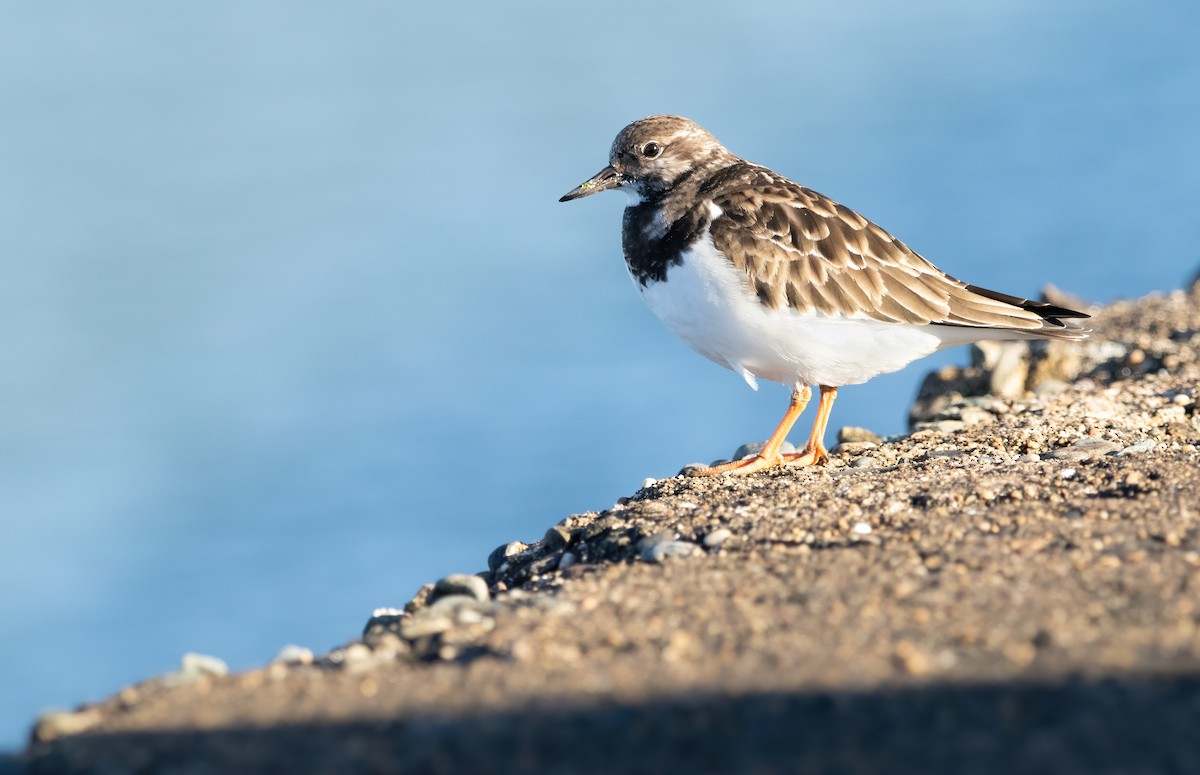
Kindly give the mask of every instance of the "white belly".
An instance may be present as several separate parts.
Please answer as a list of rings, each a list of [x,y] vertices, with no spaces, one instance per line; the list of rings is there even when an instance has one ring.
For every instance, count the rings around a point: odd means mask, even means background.
[[[814,313],[801,314],[789,308],[771,310],[760,303],[743,272],[738,270],[707,241],[684,255],[682,265],[669,267],[666,281],[638,287],[648,306],[670,329],[698,353],[744,376],[753,387],[754,376],[790,385],[816,384],[837,386],[861,383],[879,374],[895,371],[943,346],[943,341],[928,328]]]

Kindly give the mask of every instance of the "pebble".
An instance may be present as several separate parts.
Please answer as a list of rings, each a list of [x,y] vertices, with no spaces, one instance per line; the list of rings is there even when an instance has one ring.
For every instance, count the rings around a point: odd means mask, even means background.
[[[853,526],[852,530],[855,534],[862,535],[868,535],[872,533],[872,528],[867,522],[858,522]]]
[[[190,652],[184,654],[181,661],[181,668],[177,676],[184,680],[195,680],[203,676],[223,676],[229,673],[227,664],[222,660],[216,657]]]
[[[1103,456],[1121,449],[1121,444],[1091,437],[1080,439],[1069,446],[1052,450],[1044,455],[1045,459],[1073,462],[1080,462]]]
[[[693,556],[701,551],[697,545],[684,541],[675,540],[655,544],[648,548],[643,550],[641,555],[643,559],[651,562],[660,563],[668,557]]]
[[[517,541],[513,541],[500,546],[491,552],[488,557],[488,567],[490,571],[495,572],[504,565],[508,558],[519,554],[528,548],[527,544]]]
[[[469,608],[478,609],[488,601],[482,601],[472,595],[461,594],[445,595],[439,598],[429,606],[426,610],[435,611],[454,611],[460,608]]]
[[[708,533],[703,540],[704,546],[711,548],[717,548],[732,536],[732,532],[725,528],[719,528]]]
[[[464,574],[451,574],[437,581],[434,588],[434,598],[452,595],[468,595],[479,601],[484,602],[488,601],[490,597],[486,581],[479,576]]]
[[[311,649],[297,645],[285,645],[278,653],[272,661],[272,664],[294,665],[312,665],[314,657]]]
[[[992,424],[996,421],[993,414],[982,408],[976,407],[963,407],[960,412],[960,418],[968,427],[972,426]]]
[[[447,615],[428,612],[423,612],[422,614],[404,619],[399,623],[399,634],[403,639],[411,641],[421,638],[442,633],[453,627],[453,620]]]
[[[377,663],[376,656],[366,644],[359,642],[348,644],[341,652],[341,667],[351,673],[361,672],[374,667]]]
[[[1070,479],[1074,477],[1077,473],[1076,469],[1072,468],[1065,468],[1061,470],[1059,476],[1063,479]]]
[[[867,454],[856,459],[851,465],[852,468],[859,469],[869,468],[878,465],[877,459]]]
[[[676,539],[672,530],[661,530],[643,539],[639,544],[639,552],[641,559],[649,562],[660,563],[667,557],[680,556],[689,556],[700,552],[699,547],[693,543]]]
[[[642,482],[641,489],[646,489],[656,484],[658,480],[654,478],[650,477],[646,477]]]
[[[749,442],[739,446],[732,456],[732,460],[741,460],[759,454],[765,446],[765,442]],[[790,442],[784,441],[780,449],[780,453],[788,453],[796,451],[794,446]]]
[[[570,552],[565,552],[560,559],[558,565],[558,570],[565,570],[577,563],[578,557],[574,554]]]
[[[571,534],[569,530],[559,525],[555,525],[548,529],[544,535],[542,542],[542,546],[544,550],[552,552],[565,548],[571,543]]]
[[[882,442],[882,437],[866,428],[853,426],[842,426],[837,433],[837,441],[839,444],[858,443],[868,443],[876,445]]]
[[[967,424],[961,420],[948,419],[936,421],[919,423],[915,426],[915,430],[928,430],[947,434],[956,432],[965,428]]]
[[[1117,452],[1117,456],[1122,456],[1142,453],[1152,451],[1156,448],[1157,444],[1155,440],[1150,438],[1146,438],[1126,447]]]

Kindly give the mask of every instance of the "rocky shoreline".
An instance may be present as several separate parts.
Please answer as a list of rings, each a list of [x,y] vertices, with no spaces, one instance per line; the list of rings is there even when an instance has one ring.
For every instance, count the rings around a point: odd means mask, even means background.
[[[1200,770],[1200,471],[1200,286],[1095,310],[1094,335],[1085,342],[977,348],[971,366],[930,374],[912,410],[913,434],[886,439],[848,428],[827,467],[769,472],[745,478],[648,480],[643,488],[604,512],[570,515],[533,543],[513,542],[492,552],[487,571],[428,584],[407,606],[377,610],[358,639],[323,656],[292,648],[269,666],[231,676],[219,662],[191,655],[179,674],[150,679],[95,704],[40,719],[17,765],[34,772],[415,771],[423,772],[554,771],[565,772],[936,770],[1067,772]]]

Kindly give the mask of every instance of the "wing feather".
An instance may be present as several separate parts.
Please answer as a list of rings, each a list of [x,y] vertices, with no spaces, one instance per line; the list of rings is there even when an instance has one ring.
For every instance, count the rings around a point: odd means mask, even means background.
[[[738,268],[745,272],[757,297],[768,307],[913,324],[931,324],[1038,332],[1044,335],[1078,338],[1086,331],[1077,324],[1065,325],[1060,319],[1087,317],[1084,313],[970,286],[946,274],[871,221],[820,194],[758,167],[750,167],[754,173],[712,193],[712,202],[721,212],[710,224],[715,246]]]

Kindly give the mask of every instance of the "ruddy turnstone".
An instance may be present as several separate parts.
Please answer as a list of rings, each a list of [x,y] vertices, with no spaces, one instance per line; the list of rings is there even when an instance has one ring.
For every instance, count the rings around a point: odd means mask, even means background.
[[[687,118],[660,114],[636,121],[619,132],[611,148],[608,167],[559,199],[564,202],[616,188],[626,193],[622,239],[627,268],[644,301],[670,329],[700,354],[742,376],[756,390],[758,377],[794,387],[789,408],[758,456],[692,471],[695,475],[746,474],[781,464],[810,465],[829,459],[822,439],[839,386],[863,383],[876,375],[893,371],[945,347],[990,339],[1082,339],[1088,331],[1077,321],[1088,314],[988,290],[954,279],[857,212],[776,173],[732,154],[707,131]],[[782,442],[811,397],[813,383],[820,387],[820,399],[813,430],[802,452],[780,454]]]

